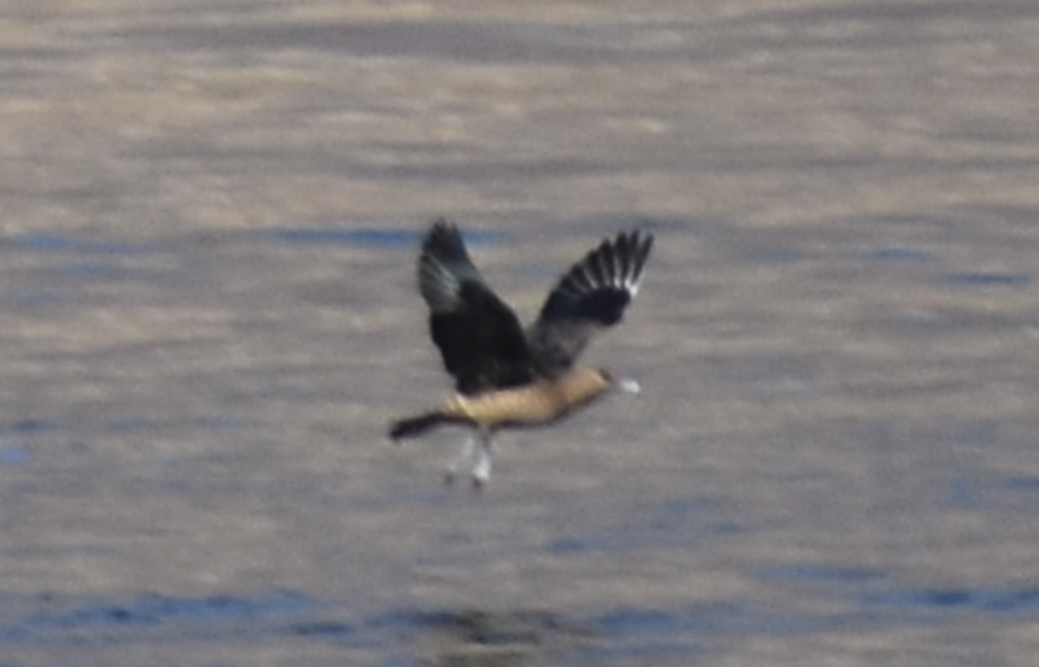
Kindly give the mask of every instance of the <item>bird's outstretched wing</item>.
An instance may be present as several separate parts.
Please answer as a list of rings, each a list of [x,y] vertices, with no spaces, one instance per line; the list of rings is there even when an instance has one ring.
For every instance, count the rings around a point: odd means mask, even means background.
[[[418,263],[418,279],[419,289],[430,310],[429,320],[431,337],[441,353],[446,370],[455,378],[457,391],[466,394],[475,394],[489,390],[525,384],[534,378],[530,352],[524,332],[514,312],[486,284],[469,256],[460,233],[455,225],[443,219],[436,219],[425,237]]]
[[[605,240],[569,269],[549,294],[536,321],[529,331],[529,341],[535,363],[542,374],[555,375],[571,367],[596,332],[616,324],[622,319],[624,311],[638,291],[644,267],[652,248],[653,236],[646,232],[630,231]]]

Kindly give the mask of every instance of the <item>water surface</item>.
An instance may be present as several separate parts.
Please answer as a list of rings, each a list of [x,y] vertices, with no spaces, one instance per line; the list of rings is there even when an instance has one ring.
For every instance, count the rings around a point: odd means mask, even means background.
[[[83,7],[53,1],[15,4],[0,29],[7,45],[0,66],[0,339],[0,662],[6,667],[337,665],[1033,665],[1039,639],[1037,328],[1039,10],[1030,2],[721,2],[579,3],[401,4],[102,0]],[[502,435],[493,484],[481,495],[439,483],[461,434],[451,430],[396,448],[384,438],[387,419],[436,400],[447,388],[414,286],[414,252],[427,219],[444,213],[460,220],[485,276],[527,319],[560,272],[602,236],[635,225],[659,237],[643,288],[624,325],[597,343],[587,357],[642,382],[641,397],[616,397],[552,429]]]

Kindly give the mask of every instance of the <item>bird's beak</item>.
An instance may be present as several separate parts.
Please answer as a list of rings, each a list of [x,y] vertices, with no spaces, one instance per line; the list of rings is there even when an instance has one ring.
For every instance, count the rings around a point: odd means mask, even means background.
[[[638,395],[641,391],[641,385],[636,380],[629,378],[622,378],[617,383],[618,389],[624,393],[634,395]]]

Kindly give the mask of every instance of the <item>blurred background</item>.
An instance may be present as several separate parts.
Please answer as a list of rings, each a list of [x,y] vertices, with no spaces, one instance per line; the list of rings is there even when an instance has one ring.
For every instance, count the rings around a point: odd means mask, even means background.
[[[1032,665],[1039,650],[1039,432],[1036,273],[1039,254],[1039,5],[1027,0],[734,0],[618,2],[369,2],[301,0],[13,0],[0,9],[0,655],[1,667],[352,665]],[[625,323],[595,343],[585,359],[642,382],[641,397],[614,397],[551,429],[501,435],[494,480],[483,494],[441,486],[441,471],[465,434],[454,429],[397,448],[384,437],[388,419],[434,402],[449,389],[413,281],[417,243],[433,215],[455,217],[488,281],[529,320],[556,276],[604,236],[637,226],[658,236],[642,290]]]

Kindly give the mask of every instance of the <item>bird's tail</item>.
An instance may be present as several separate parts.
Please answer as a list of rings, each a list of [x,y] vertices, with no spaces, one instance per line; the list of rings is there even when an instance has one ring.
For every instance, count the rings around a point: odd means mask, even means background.
[[[457,422],[457,418],[440,411],[434,411],[401,419],[390,422],[389,437],[394,440],[416,437],[437,426],[444,423]]]

